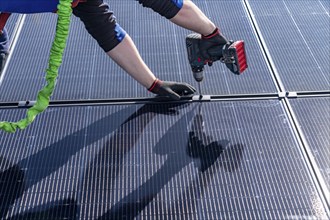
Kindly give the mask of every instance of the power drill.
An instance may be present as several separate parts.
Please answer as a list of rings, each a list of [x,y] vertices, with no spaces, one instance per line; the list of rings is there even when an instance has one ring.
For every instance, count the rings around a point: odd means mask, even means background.
[[[191,33],[186,38],[186,44],[188,55],[189,62],[192,70],[194,79],[198,82],[202,81],[204,76],[203,71],[206,64],[212,65],[214,61],[220,60],[220,62],[225,63],[228,69],[235,74],[240,75],[248,67],[247,62],[244,45],[244,41],[241,40],[236,42],[232,41],[227,41],[227,43],[223,45],[214,46],[207,50],[207,52],[210,58],[206,59],[206,58],[202,56],[203,52],[200,47],[200,45],[203,40],[201,35],[196,33]]]

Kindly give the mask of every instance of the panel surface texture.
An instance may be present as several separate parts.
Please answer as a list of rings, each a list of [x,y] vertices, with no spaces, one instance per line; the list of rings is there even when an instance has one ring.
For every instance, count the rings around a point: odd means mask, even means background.
[[[330,105],[330,98],[307,98],[303,99],[299,99],[290,101],[292,105],[293,109],[296,114],[299,123],[303,131],[307,141],[312,151],[314,157],[318,165],[329,190],[330,190],[330,160],[329,162],[330,154],[330,135],[330,111],[329,113]]]
[[[330,69],[330,45],[329,41],[330,37],[330,30],[329,1],[311,1],[307,0],[295,1],[271,1],[249,0],[254,15],[259,26],[261,32],[280,77],[286,90],[291,91],[309,91],[330,90],[330,79],[329,75]]]
[[[41,216],[72,219],[73,215],[80,219],[131,219],[135,217],[146,219],[177,219],[181,218],[200,219],[292,219],[299,218],[324,219],[328,218],[323,204],[316,189],[280,101],[261,101],[151,105],[110,106],[51,108],[43,114],[26,130],[13,134],[1,134],[0,139],[1,195],[5,196],[0,205],[2,217],[37,218]],[[10,120],[18,120],[25,112],[20,110],[0,110],[0,114]]]
[[[9,18],[6,23],[6,26],[5,26],[7,30],[9,35],[12,37],[12,34],[14,30],[15,26],[19,16],[18,14],[12,14]]]

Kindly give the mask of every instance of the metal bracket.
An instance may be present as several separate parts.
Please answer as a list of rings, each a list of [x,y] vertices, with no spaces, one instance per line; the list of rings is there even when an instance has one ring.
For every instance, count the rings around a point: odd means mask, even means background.
[[[211,96],[209,95],[194,95],[192,98],[193,101],[211,101]]]
[[[19,101],[18,103],[18,107],[29,107],[33,106],[36,102],[37,101],[32,101],[26,100],[28,101]]]

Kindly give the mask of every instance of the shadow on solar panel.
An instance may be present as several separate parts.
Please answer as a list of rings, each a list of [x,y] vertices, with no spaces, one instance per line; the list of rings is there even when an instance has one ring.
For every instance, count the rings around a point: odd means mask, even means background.
[[[60,140],[46,147],[34,154],[20,161],[16,164],[10,164],[5,158],[1,158],[0,164],[4,165],[0,174],[0,217],[6,217],[8,211],[23,194],[34,185],[50,175],[68,162],[71,157],[86,146],[111,134],[110,138],[96,155],[93,161],[102,161],[107,148],[119,148],[116,160],[109,163],[117,163],[117,169],[123,169],[121,165],[125,156],[135,145],[147,126],[157,116],[161,115],[176,116],[189,104],[169,104],[167,105],[145,105],[132,113],[132,107],[128,107],[99,119],[88,126],[64,137]],[[205,133],[203,117],[199,110],[196,114],[195,107],[176,121],[152,148],[153,153],[157,155],[167,155],[167,159],[161,167],[146,181],[123,198],[106,212],[100,219],[129,219],[133,218],[143,211],[146,206],[156,198],[157,194],[166,186],[169,181],[191,163],[197,168],[198,178],[211,179],[220,167],[226,172],[233,172],[239,167],[244,148],[242,144],[230,145],[228,140],[216,140]],[[74,198],[66,198],[59,201],[46,203],[11,217],[14,219],[36,219],[40,218],[73,219],[77,216],[78,206]],[[87,129],[93,133],[85,142],[81,140]],[[48,163],[36,173],[35,168],[40,166],[42,160]],[[115,179],[118,172],[110,172],[111,179]],[[33,172],[32,179],[26,180],[27,173]],[[189,190],[193,190],[198,182],[194,182]],[[210,169],[216,163],[221,166]],[[114,118],[121,118],[116,124]],[[229,155],[238,155],[235,159]],[[199,187],[207,188],[207,184]],[[109,121],[115,122],[109,125]],[[65,156],[61,153],[65,151]],[[132,130],[128,128],[137,128]]]
[[[167,132],[164,135],[153,148],[154,153],[160,155],[167,155],[167,159],[161,167],[146,181],[137,188],[123,198],[102,216],[98,219],[132,219],[140,214],[148,204],[152,202],[169,181],[191,163],[195,165],[199,171],[197,179],[204,178],[211,180],[216,171],[209,169],[214,163],[218,161],[226,172],[230,172],[234,171],[239,167],[244,148],[243,145],[239,144],[228,146],[229,140],[223,140],[217,141],[203,132],[203,119],[201,114],[194,115],[192,110],[186,115],[192,122],[190,131],[187,131],[187,121],[184,116],[174,124],[169,130],[175,132]],[[147,104],[139,110],[130,120],[137,118],[144,114],[152,113],[175,114],[175,109],[171,108],[167,110],[150,108]],[[239,157],[237,158],[227,158],[232,152]],[[184,131],[187,133],[178,136],[175,131]],[[197,182],[191,184],[194,191]],[[207,188],[207,184],[199,187],[202,188]],[[153,117],[148,117],[150,121]]]

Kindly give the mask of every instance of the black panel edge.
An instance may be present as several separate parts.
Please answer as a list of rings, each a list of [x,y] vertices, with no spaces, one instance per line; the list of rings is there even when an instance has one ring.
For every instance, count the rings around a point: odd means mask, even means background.
[[[149,98],[145,97],[139,98],[121,98],[105,99],[101,99],[63,100],[58,100],[50,101],[49,104],[50,107],[81,106],[106,105],[116,105],[139,104],[156,104],[177,103],[196,102],[231,101],[256,100],[281,99],[281,96],[275,93],[267,93],[263,94],[251,94],[229,95],[206,95],[200,96],[198,95],[183,97],[178,101],[173,101],[163,97],[159,97]],[[37,102],[35,101],[28,100],[26,101],[0,102],[0,109],[13,108],[30,108]]]
[[[256,36],[258,42],[260,46],[266,62],[269,68],[274,82],[279,92],[283,92],[285,91],[284,86],[280,78],[274,63],[267,46],[264,39],[257,22],[254,16],[253,12],[249,3],[248,0],[242,0],[243,7],[244,7],[248,16],[248,18],[252,26]]]
[[[221,95],[210,95],[183,97],[178,101],[170,101],[163,98],[149,98],[145,97],[137,98],[122,98],[100,99],[92,99],[70,100],[58,100],[50,101],[49,106],[52,107],[79,106],[102,105],[109,105],[144,104],[170,103],[177,102],[192,102],[225,101],[233,101],[256,100],[263,100],[276,99],[280,100],[284,98],[292,99],[301,98],[329,97],[330,97],[330,91],[312,91],[310,92],[291,92],[281,93],[247,94]],[[36,101],[27,100],[27,101],[0,102],[0,109],[11,108],[28,108],[33,106]]]

